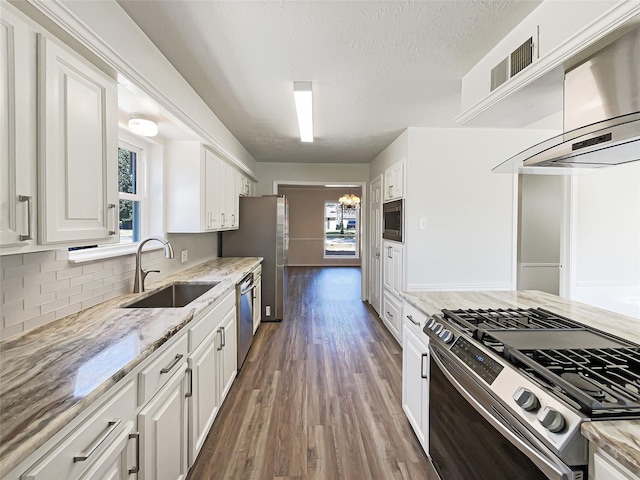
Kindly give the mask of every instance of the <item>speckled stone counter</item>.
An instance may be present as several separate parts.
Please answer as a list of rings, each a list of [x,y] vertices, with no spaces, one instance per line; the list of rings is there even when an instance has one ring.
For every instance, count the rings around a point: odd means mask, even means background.
[[[145,293],[124,295],[35,329],[0,342],[0,474],[6,474],[43,444],[57,432],[200,313],[231,291],[241,279],[261,262],[261,258],[216,258],[147,285]],[[182,281],[203,283],[221,282],[187,306],[180,308],[121,308],[135,300],[149,295],[169,284]],[[124,339],[135,348],[119,349],[118,345]]]
[[[497,292],[403,292],[403,297],[412,305],[427,314],[439,313],[441,309],[504,308],[531,308],[540,307],[572,319],[587,325],[640,344],[640,320],[562,298],[539,291],[501,291]],[[613,457],[635,474],[640,476],[640,420],[621,420],[617,421],[605,421],[585,422],[582,426],[582,432],[593,444]]]

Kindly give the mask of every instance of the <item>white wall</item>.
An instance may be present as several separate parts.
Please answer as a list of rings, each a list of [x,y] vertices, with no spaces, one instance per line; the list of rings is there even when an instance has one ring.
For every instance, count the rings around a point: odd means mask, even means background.
[[[640,319],[640,161],[604,169],[592,175],[573,178],[572,186],[571,253],[571,281],[569,289],[570,298]]]
[[[256,186],[256,195],[269,195],[274,193],[273,186],[275,182],[334,182],[339,183],[354,182],[367,182],[369,177],[369,164],[332,164],[296,163],[277,163],[257,163],[257,170],[259,181]]]
[[[408,155],[409,145],[408,141],[409,137],[409,130],[407,129],[372,161],[370,164],[369,173],[369,179],[371,180],[375,179],[378,175],[384,174],[385,169],[403,159],[406,159]]]
[[[548,137],[553,133],[545,130],[511,130],[463,128],[457,129],[409,128],[405,230],[407,238],[407,289],[461,289],[465,290],[510,289],[515,286],[514,270],[515,254],[515,215],[516,175],[490,173],[493,167],[527,147]],[[420,219],[426,220],[426,230],[419,230]]]

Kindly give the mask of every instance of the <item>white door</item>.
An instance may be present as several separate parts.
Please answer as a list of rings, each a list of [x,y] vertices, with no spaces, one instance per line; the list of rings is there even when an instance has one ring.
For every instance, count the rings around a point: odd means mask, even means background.
[[[422,342],[405,326],[403,332],[403,408],[425,452],[428,452],[428,387],[429,359],[428,346]]]
[[[381,297],[382,293],[381,282],[381,255],[382,233],[382,175],[380,175],[370,184],[370,196],[371,202],[369,222],[370,228],[370,245],[369,250],[370,254],[369,271],[369,302],[376,312],[380,313],[381,309]]]
[[[222,343],[219,357],[220,363],[219,389],[220,395],[220,405],[223,402],[232,385],[237,373],[237,338],[236,315],[236,309],[234,308],[227,314],[221,324],[222,334]]]

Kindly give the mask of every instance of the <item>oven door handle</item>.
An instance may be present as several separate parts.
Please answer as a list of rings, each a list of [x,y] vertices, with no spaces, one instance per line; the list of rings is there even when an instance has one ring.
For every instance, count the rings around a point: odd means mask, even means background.
[[[503,414],[496,409],[498,415],[494,415],[468,391],[465,387],[448,369],[443,360],[446,353],[441,354],[437,347],[430,345],[430,350],[433,360],[448,380],[473,408],[479,413],[508,440],[522,452],[551,480],[574,480],[575,476],[573,471],[565,465],[546,447],[541,443],[537,445],[512,424]],[[555,456],[556,461],[552,460]]]

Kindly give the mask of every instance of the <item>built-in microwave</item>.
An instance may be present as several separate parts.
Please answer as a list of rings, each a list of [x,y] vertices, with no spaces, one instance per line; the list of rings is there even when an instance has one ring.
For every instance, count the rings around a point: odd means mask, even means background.
[[[383,238],[385,239],[403,242],[403,200],[397,200],[389,202],[383,204]]]

